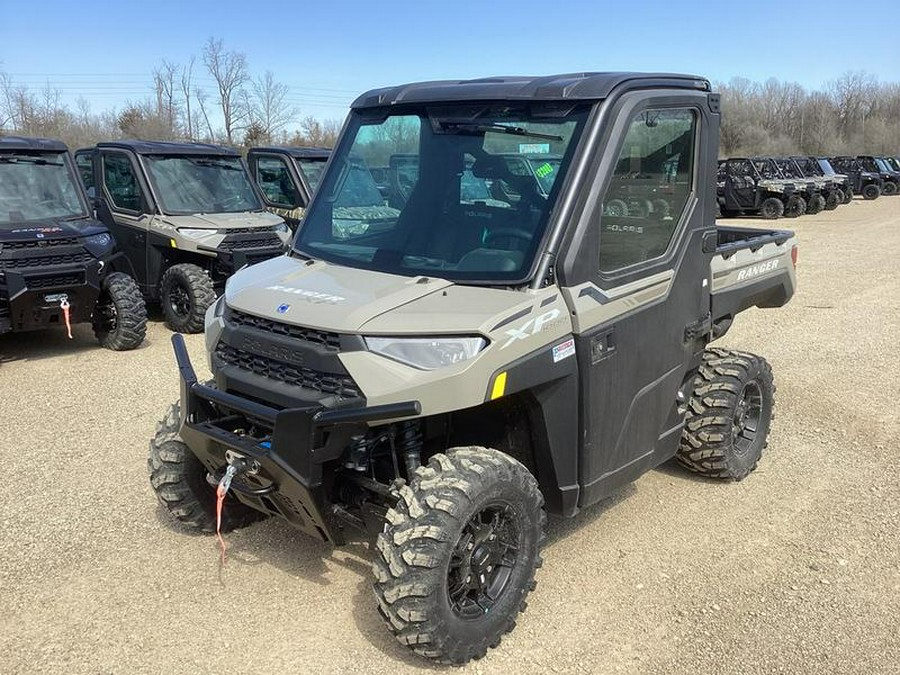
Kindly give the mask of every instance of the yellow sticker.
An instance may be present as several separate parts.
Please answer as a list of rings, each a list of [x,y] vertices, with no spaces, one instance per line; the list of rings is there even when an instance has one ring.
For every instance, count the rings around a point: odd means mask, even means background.
[[[507,372],[504,371],[497,375],[493,384],[490,399],[494,400],[503,396],[505,391]]]

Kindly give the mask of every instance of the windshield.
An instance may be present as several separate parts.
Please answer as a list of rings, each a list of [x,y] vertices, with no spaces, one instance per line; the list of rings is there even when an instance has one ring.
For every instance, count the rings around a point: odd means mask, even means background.
[[[818,163],[824,175],[834,175],[836,172],[827,159],[817,159]]]
[[[65,153],[17,153],[0,155],[0,226],[33,221],[82,218],[87,216],[86,208],[81,198],[74,174],[70,168]]]
[[[892,171],[891,167],[887,163],[887,162],[880,158],[875,158],[875,162],[881,172],[890,172]]]
[[[323,158],[297,158],[297,165],[300,171],[305,178],[311,192],[315,192],[320,183],[323,171],[328,159]]]
[[[887,157],[883,159],[893,171],[900,171],[900,161],[896,158],[891,157]]]
[[[355,111],[294,244],[300,253],[353,267],[362,267],[395,274],[437,276],[451,280],[492,281],[523,281],[532,265],[587,112],[586,106],[559,111],[559,107],[470,104],[410,110],[372,120]],[[560,161],[554,165],[543,161],[541,181],[536,180],[534,170],[513,171],[509,157],[527,158],[529,146],[538,140]],[[389,183],[380,191],[369,168],[389,166]]]
[[[262,208],[242,163],[238,157],[167,155],[146,155],[144,159],[155,192],[165,213],[172,215],[206,214],[257,211]]]

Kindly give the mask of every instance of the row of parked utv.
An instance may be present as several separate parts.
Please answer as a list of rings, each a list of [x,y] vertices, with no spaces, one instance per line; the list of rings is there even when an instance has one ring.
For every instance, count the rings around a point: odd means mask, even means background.
[[[868,156],[811,157],[795,156],[791,157],[739,157],[719,160],[717,177],[717,197],[719,216],[726,217],[757,215],[765,219],[790,218],[836,209],[839,205],[849,203],[856,194],[867,200],[877,199],[881,195],[900,195],[900,158]]]
[[[73,324],[90,323],[100,344],[115,351],[137,348],[146,334],[147,303],[158,304],[169,327],[178,332],[201,332],[206,310],[223,291],[226,278],[241,267],[283,254],[329,152],[309,149],[255,149],[245,162],[237,151],[213,145],[140,141],[109,142],[75,152],[74,159],[62,142],[42,138],[0,137],[0,334],[65,325],[71,338]],[[256,182],[261,177],[278,181],[282,195],[277,204],[273,204]]]

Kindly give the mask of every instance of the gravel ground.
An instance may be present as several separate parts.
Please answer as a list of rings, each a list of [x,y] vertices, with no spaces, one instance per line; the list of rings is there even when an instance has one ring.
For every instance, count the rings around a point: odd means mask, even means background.
[[[517,629],[485,659],[456,672],[751,673],[897,673],[900,662],[900,383],[900,273],[900,198],[884,198],[781,224],[796,228],[800,239],[799,291],[787,308],[744,312],[721,344],[761,353],[772,362],[778,386],[777,419],[767,452],[756,473],[740,484],[701,481],[670,464],[651,472],[613,498],[568,521],[552,521],[539,584]],[[178,387],[166,329],[158,321],[151,324],[147,344],[137,352],[117,354],[96,348],[86,326],[69,342],[60,331],[0,337],[0,407],[3,485],[0,491],[0,673],[412,672],[436,668],[409,654],[389,637],[373,605],[365,545],[331,550],[272,520],[229,535],[229,561],[220,572],[215,539],[180,532],[159,509],[147,481],[147,440]],[[204,364],[201,335],[187,338],[195,363]]]

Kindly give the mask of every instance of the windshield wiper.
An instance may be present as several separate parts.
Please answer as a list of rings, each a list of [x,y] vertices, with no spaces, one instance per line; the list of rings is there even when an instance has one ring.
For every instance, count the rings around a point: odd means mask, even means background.
[[[30,163],[40,165],[63,166],[62,162],[51,161],[44,158],[23,156],[19,155],[8,155],[4,156],[0,156],[0,162],[9,163]]]
[[[530,131],[522,127],[496,124],[459,123],[457,122],[441,122],[442,131],[451,133],[455,132],[460,133],[477,133],[494,132],[517,136],[541,139],[562,142],[564,139],[560,136],[535,132]]]

